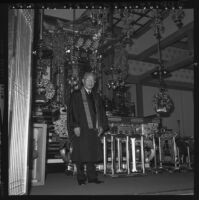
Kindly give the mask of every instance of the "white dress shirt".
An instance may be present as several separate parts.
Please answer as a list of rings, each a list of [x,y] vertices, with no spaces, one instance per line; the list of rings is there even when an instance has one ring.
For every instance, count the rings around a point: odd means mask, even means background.
[[[91,92],[92,91],[85,88],[86,91],[89,95]]]

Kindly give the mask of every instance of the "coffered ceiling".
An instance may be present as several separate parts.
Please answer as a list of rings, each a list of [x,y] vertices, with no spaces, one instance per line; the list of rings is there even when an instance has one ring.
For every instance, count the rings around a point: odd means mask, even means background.
[[[103,47],[106,51],[107,55],[112,49],[114,49],[121,40],[123,32],[127,26],[131,28],[133,34],[132,39],[133,43],[132,47],[126,46],[126,50],[128,55],[129,73],[126,81],[130,84],[140,83],[144,85],[158,86],[158,81],[152,78],[151,74],[157,66],[158,62],[157,40],[154,35],[153,25],[154,21],[153,16],[153,11],[150,9],[133,9],[130,16],[126,20],[125,22],[120,10],[112,10],[111,26],[107,32],[111,32],[111,37],[106,42]],[[171,76],[165,79],[167,86],[170,88],[186,90],[192,90],[194,82],[193,81],[193,63],[194,51],[193,32],[194,26],[193,9],[184,9],[185,16],[182,20],[183,26],[178,28],[172,18],[172,10],[161,10],[161,16],[163,20],[164,32],[161,33],[161,39],[160,44],[162,59],[166,68],[171,72]],[[74,10],[65,9],[49,10],[51,9],[43,11],[46,18],[45,27],[49,29],[53,29],[53,23],[56,23],[64,27],[67,32],[73,30],[73,25],[75,30],[93,28],[89,23],[91,13],[91,9],[76,9],[74,17]],[[73,20],[75,16],[75,21]]]

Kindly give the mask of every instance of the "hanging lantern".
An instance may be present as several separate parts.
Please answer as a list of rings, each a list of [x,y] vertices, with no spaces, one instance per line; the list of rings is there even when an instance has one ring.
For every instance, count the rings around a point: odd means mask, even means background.
[[[153,26],[154,35],[157,39],[160,38],[161,38],[161,33],[164,33],[165,29],[164,24],[163,26],[163,22],[162,13],[159,11],[161,10],[156,9],[156,11],[155,9],[153,13],[154,17],[153,15],[154,19]]]
[[[156,94],[154,96],[152,104],[153,104],[153,107],[155,111],[156,112],[160,114],[169,113],[171,112],[174,106],[174,105],[171,98],[170,97],[167,93],[165,88],[161,88],[159,92]]]
[[[159,79],[160,87],[160,91],[156,94],[154,95],[152,103],[153,107],[155,111],[156,112],[161,115],[166,114],[170,114],[174,107],[173,101],[167,93],[166,89],[164,86],[164,78],[169,75],[170,75],[170,73],[165,67],[163,64],[161,51],[160,46],[160,42],[161,36],[160,31],[164,29],[160,28],[162,27],[162,19],[159,12],[157,10],[156,14],[157,14],[154,19],[154,34],[157,40],[157,44],[158,48],[157,47],[158,55],[158,60],[159,64],[157,68],[152,74],[153,78],[157,78]]]
[[[172,19],[179,29],[180,28],[183,26],[183,22],[182,21],[185,16],[185,12],[183,10],[179,9],[175,10],[174,10],[172,15]]]

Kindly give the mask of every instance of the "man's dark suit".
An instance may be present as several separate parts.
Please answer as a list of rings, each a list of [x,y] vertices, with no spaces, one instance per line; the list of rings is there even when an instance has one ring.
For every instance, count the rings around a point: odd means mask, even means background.
[[[72,149],[73,147],[71,158],[72,162],[76,163],[77,169],[77,173],[78,179],[85,179],[83,172],[83,164],[86,163],[87,171],[87,176],[88,180],[97,178],[95,173],[94,164],[103,160],[103,154],[102,145],[99,137],[98,136],[98,131],[95,126],[96,122],[96,116],[98,113],[98,120],[99,126],[101,126],[104,130],[108,128],[108,123],[103,104],[99,94],[95,93],[90,95],[85,91],[88,104],[92,121],[93,121],[94,129],[89,129],[85,111],[81,91],[79,90],[72,93],[70,101],[70,104],[68,108],[68,126],[69,136],[71,140],[72,144]],[[75,127],[80,127],[80,135],[78,138],[73,131]]]

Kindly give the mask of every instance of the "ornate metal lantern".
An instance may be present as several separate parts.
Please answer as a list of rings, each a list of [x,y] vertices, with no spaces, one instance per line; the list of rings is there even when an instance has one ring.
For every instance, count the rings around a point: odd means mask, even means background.
[[[168,96],[166,88],[162,85],[164,85],[164,78],[170,74],[163,64],[162,58],[161,54],[160,43],[161,36],[160,31],[164,29],[162,24],[162,20],[160,15],[157,15],[158,12],[157,12],[154,19],[155,23],[154,24],[154,34],[157,40],[158,50],[158,58],[159,64],[157,68],[152,74],[152,75],[154,78],[158,78],[160,83],[160,89],[158,93],[154,95],[152,103],[154,110],[159,114],[167,114],[171,112],[173,110],[174,106],[173,102],[169,95]]]
[[[155,111],[160,114],[169,113],[171,112],[174,106],[173,102],[169,95],[168,96],[167,92],[165,88],[160,88],[160,91],[156,94],[154,96],[152,104]]]

